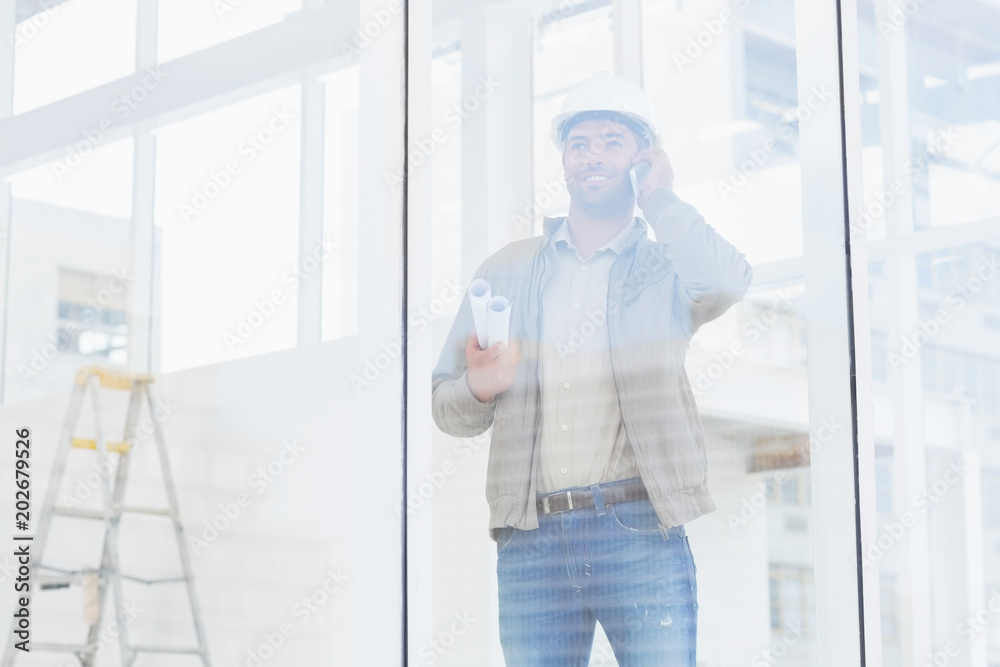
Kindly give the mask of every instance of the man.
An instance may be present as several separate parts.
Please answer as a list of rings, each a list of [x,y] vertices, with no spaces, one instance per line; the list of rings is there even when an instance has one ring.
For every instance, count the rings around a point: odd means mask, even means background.
[[[561,113],[553,121],[553,140],[561,151],[570,203],[567,218],[545,220],[545,235],[510,244],[489,258],[475,274],[512,302],[509,343],[480,350],[467,300],[461,307],[433,376],[433,417],[442,431],[465,438],[492,429],[487,482],[491,534],[497,541],[501,642],[508,667],[581,667],[588,664],[596,623],[600,622],[622,667],[695,666],[696,599],[695,566],[682,524],[716,508],[707,490],[704,434],[683,364],[689,340],[700,325],[718,316],[747,292],[752,273],[743,256],[672,192],[673,170],[661,146],[651,103],[635,83],[600,72],[570,92]],[[650,165],[636,198],[629,170],[643,161]],[[648,239],[646,222],[633,216],[637,201],[657,240]]]

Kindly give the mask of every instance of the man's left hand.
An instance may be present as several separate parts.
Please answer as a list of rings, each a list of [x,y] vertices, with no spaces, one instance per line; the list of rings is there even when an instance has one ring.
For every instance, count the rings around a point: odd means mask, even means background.
[[[640,188],[638,203],[640,208],[645,208],[645,204],[649,196],[658,189],[664,187],[672,189],[674,175],[668,155],[662,148],[648,148],[638,152],[633,158],[631,162],[633,166],[643,161],[649,162],[650,169]]]

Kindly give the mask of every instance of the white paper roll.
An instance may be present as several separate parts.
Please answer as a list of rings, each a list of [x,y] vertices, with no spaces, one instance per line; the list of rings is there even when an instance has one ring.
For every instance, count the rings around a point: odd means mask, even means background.
[[[500,296],[495,296],[489,302],[489,312],[488,343],[490,347],[501,341],[505,346],[508,342],[510,311],[510,303],[507,298]]]
[[[484,350],[488,348],[488,325],[489,321],[488,310],[488,304],[491,299],[491,291],[489,283],[482,279],[477,279],[471,282],[468,292],[477,336],[480,349]]]

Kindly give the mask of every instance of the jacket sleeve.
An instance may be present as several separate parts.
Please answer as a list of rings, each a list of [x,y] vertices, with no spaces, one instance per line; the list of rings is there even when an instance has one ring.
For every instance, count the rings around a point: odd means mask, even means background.
[[[474,397],[467,380],[467,363],[465,353],[466,345],[474,327],[469,299],[464,296],[432,376],[432,409],[434,422],[444,432],[457,437],[472,437],[485,432],[492,424],[496,406],[497,396],[485,403]],[[482,277],[478,271],[476,277]]]
[[[718,317],[731,306],[741,300],[749,288],[752,278],[752,271],[743,254],[716,232],[692,206],[680,200],[672,190],[664,187],[653,192],[648,198],[644,212],[654,231],[658,243],[665,248],[666,256],[680,279],[681,290],[691,309],[691,328],[694,332],[703,324]]]

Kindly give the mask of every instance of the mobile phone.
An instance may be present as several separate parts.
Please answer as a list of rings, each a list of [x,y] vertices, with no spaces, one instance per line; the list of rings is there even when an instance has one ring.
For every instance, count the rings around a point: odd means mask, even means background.
[[[641,187],[651,167],[650,163],[647,161],[642,161],[633,166],[629,171],[632,189],[635,197],[638,198]]]

